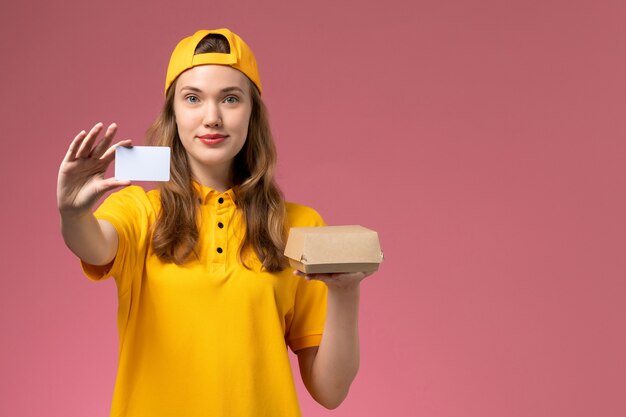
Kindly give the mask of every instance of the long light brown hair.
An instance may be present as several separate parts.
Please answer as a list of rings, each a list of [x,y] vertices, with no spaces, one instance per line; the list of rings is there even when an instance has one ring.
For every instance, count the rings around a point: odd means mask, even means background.
[[[286,265],[283,253],[285,242],[285,207],[283,195],[275,181],[276,150],[272,136],[266,108],[255,85],[249,81],[252,100],[252,108],[246,141],[243,147],[233,160],[232,169],[233,190],[236,196],[237,210],[241,210],[246,227],[245,235],[239,250],[239,261],[248,268],[244,260],[244,253],[252,248],[266,271],[275,272],[283,270]],[[198,196],[192,184],[193,179],[186,152],[179,138],[174,111],[175,81],[168,90],[162,111],[146,133],[147,143],[154,146],[169,146],[171,150],[171,180],[160,185],[161,210],[154,226],[152,244],[155,253],[163,262],[173,262],[179,265],[189,261],[192,254],[198,258],[196,249],[199,239],[198,215],[199,205]],[[222,35],[210,34],[199,43],[195,53],[218,52],[229,53],[229,44]]]

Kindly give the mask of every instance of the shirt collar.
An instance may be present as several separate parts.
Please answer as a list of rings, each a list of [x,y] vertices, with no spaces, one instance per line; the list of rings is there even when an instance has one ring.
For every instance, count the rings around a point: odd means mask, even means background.
[[[231,188],[222,193],[221,193],[214,189],[203,185],[192,179],[192,184],[195,190],[201,198],[202,203],[206,202],[211,198],[215,198],[222,197],[226,200],[229,200],[236,204],[236,196],[234,190]]]

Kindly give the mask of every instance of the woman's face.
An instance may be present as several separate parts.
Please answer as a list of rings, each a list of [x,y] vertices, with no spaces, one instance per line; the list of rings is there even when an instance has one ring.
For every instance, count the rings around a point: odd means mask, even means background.
[[[242,148],[246,140],[252,105],[250,90],[250,82],[244,74],[232,67],[220,65],[200,65],[192,68],[182,73],[178,78],[175,85],[174,112],[180,139],[187,153],[192,172],[198,177],[200,173],[209,171],[228,172],[234,158]]]

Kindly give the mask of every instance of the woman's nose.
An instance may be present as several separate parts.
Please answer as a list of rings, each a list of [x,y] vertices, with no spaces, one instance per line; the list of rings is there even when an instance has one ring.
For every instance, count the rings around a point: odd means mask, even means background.
[[[208,105],[206,109],[205,108],[203,123],[206,126],[220,126],[222,122],[219,107],[216,105]]]

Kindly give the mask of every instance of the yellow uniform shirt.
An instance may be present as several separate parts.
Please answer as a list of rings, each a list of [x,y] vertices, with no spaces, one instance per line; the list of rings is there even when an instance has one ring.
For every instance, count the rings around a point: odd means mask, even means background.
[[[151,229],[160,209],[159,190],[146,192],[139,186],[130,186],[110,195],[96,211],[95,216],[113,224],[119,235],[118,252],[111,266],[94,266],[81,262],[85,275],[94,281],[114,276],[118,291],[119,364],[111,410],[111,417],[221,417],[301,416],[289,361],[287,345],[294,351],[320,344],[325,319],[327,288],[324,282],[306,280],[293,274],[289,268],[280,273],[260,272],[260,261],[254,256],[245,261],[253,270],[246,270],[238,261],[238,251],[245,228],[231,189],[223,193],[194,183],[202,197],[200,239],[197,251],[200,258],[182,266],[161,262],[151,250]],[[287,227],[322,226],[324,222],[316,211],[306,206],[287,203]]]

